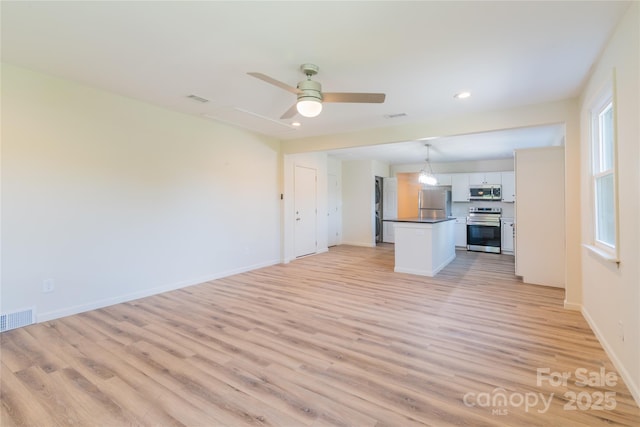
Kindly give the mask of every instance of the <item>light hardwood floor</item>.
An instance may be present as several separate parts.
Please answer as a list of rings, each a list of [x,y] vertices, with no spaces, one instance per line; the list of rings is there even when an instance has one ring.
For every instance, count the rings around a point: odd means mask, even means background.
[[[335,247],[326,253],[107,308],[2,333],[1,426],[232,426],[255,425],[288,426],[383,426],[454,425],[555,426],[640,425],[640,411],[612,365],[580,313],[563,310],[563,290],[523,284],[514,276],[512,256],[459,252],[456,260],[433,279],[393,272],[393,246],[387,244],[377,248]],[[587,373],[609,372],[609,385],[577,386],[578,368]],[[571,373],[565,385],[537,381],[537,369]],[[491,399],[505,395],[506,402]],[[546,410],[542,398],[551,403]],[[578,400],[572,405],[572,392]]]

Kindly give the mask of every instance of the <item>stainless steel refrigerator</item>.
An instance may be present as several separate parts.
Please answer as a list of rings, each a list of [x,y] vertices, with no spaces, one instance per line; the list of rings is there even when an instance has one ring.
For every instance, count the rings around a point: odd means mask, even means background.
[[[451,216],[451,191],[446,188],[438,187],[432,187],[434,188],[424,189],[419,192],[418,203],[418,217],[421,219],[443,219]]]

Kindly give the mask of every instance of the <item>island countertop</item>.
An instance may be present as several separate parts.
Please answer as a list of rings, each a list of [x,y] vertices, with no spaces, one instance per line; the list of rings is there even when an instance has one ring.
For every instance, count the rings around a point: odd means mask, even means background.
[[[409,218],[402,218],[384,219],[384,221],[396,222],[415,223],[420,223],[431,224],[455,220],[454,217],[434,219],[432,218],[427,218],[411,217]]]

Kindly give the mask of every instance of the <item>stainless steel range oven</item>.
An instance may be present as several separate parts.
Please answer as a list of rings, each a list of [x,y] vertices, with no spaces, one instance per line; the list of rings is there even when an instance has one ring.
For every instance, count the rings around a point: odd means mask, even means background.
[[[467,219],[467,249],[470,251],[476,251],[496,253],[501,253],[501,208],[491,207],[470,207]]]

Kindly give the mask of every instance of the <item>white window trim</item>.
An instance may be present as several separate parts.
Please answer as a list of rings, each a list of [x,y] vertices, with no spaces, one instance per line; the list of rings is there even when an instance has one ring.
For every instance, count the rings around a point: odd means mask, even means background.
[[[590,103],[588,120],[589,126],[589,188],[591,212],[590,227],[590,242],[582,245],[592,253],[606,261],[614,262],[619,265],[620,261],[619,252],[620,242],[618,188],[618,174],[617,113],[615,70],[614,68],[609,80],[607,80],[597,92],[596,95]],[[596,235],[597,211],[595,189],[596,177],[604,175],[601,173],[594,173],[594,131],[596,130],[594,126],[594,115],[597,116],[610,101],[612,103],[613,113],[613,152],[614,206],[614,230],[615,246],[613,247],[605,243],[596,240]]]
[[[599,246],[595,246],[591,244],[583,244],[583,247],[587,249],[592,253],[606,261],[613,262],[619,264],[620,262],[618,256],[611,251],[607,251],[600,248]]]

